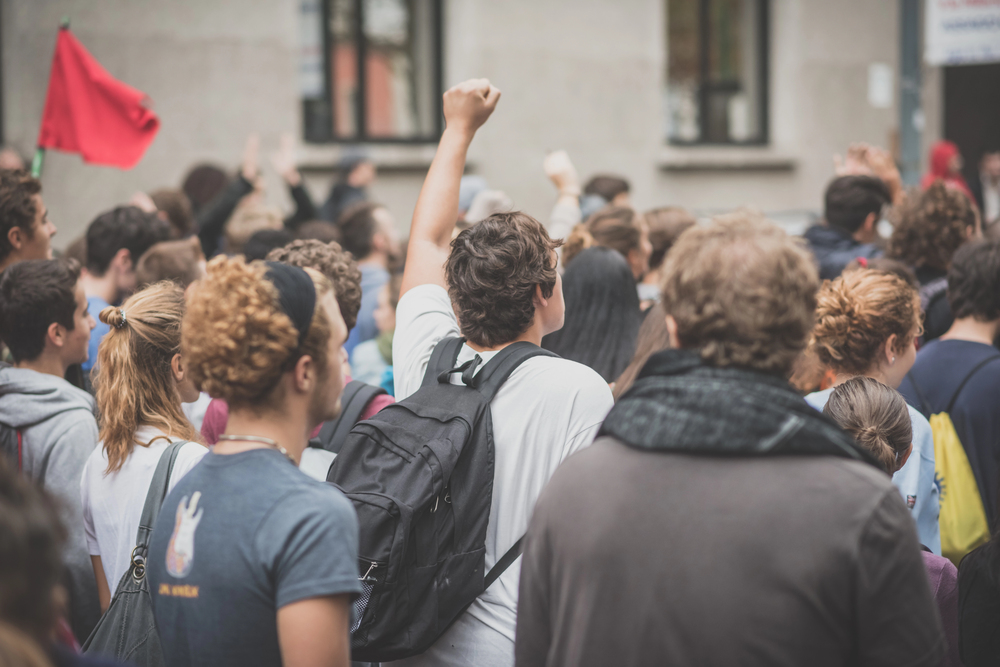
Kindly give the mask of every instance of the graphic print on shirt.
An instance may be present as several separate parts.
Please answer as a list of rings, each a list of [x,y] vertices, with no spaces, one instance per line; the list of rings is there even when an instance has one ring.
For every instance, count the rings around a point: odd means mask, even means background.
[[[184,496],[177,507],[175,527],[168,545],[166,556],[166,568],[168,573],[175,578],[183,578],[188,575],[193,565],[195,532],[203,514],[203,509],[196,508],[202,493],[196,491],[190,498],[190,504],[188,504],[188,496]]]

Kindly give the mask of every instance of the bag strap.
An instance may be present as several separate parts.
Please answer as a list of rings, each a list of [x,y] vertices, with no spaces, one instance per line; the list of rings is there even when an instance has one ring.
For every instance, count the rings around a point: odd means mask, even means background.
[[[422,382],[421,387],[432,385],[438,382],[438,376],[442,373],[453,369],[456,365],[458,356],[465,341],[462,337],[444,338],[437,343],[432,353]]]
[[[170,444],[161,455],[151,481],[142,512],[136,538],[136,547],[145,550],[148,544],[153,527],[163,501],[167,493],[171,473],[179,451],[188,441],[180,441]]]
[[[492,401],[499,389],[515,369],[525,361],[536,356],[546,356],[559,358],[556,354],[529,342],[521,341],[508,345],[496,354],[473,379],[471,386],[477,389],[486,397],[487,401]]]
[[[376,396],[387,393],[383,388],[375,386],[356,380],[351,380],[345,387],[341,397],[341,413],[336,419],[330,420],[323,424],[317,438],[310,440],[309,446],[321,448],[334,453],[339,453],[343,443],[351,429],[359,420],[369,402]]]
[[[999,358],[1000,358],[1000,354],[997,354],[980,361],[979,363],[975,365],[962,381],[953,395],[945,411],[950,415],[956,401],[961,392],[969,380],[983,367],[989,363]]]
[[[484,591],[490,587],[513,563],[521,554],[524,537],[523,535],[515,543],[495,564],[486,575],[484,582]]]

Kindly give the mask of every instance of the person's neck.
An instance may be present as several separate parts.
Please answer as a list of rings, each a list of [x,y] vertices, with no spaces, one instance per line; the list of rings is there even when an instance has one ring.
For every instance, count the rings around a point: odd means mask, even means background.
[[[117,301],[118,291],[111,271],[110,270],[102,276],[98,277],[85,271],[82,275],[80,279],[87,297],[97,297],[109,304],[113,304]]]
[[[376,266],[387,270],[388,266],[388,256],[384,253],[377,251],[373,251],[373,252],[358,262],[358,266]]]
[[[285,449],[297,466],[300,462],[302,453],[308,445],[309,436],[311,432],[304,410],[284,405],[284,409],[269,410],[262,412],[255,409],[230,409],[229,416],[224,435],[239,436],[253,436],[267,438],[275,441]],[[214,452],[218,454],[234,454],[253,449],[262,449],[273,448],[266,444],[249,441],[220,441],[215,447]]]
[[[503,349],[508,346],[517,342],[530,342],[540,347],[544,332],[541,323],[537,321],[517,338],[511,341],[492,347],[483,347],[471,342],[465,343],[476,352],[495,352]]]
[[[640,282],[644,284],[659,286],[661,279],[661,269],[657,268],[658,269],[652,269],[645,274]]]
[[[887,375],[878,368],[874,368],[867,371],[861,375],[875,380],[888,386],[895,388],[889,379]],[[853,378],[858,377],[858,375],[851,373],[837,373],[832,387],[836,387]]]
[[[69,365],[63,362],[59,356],[54,354],[49,354],[43,351],[43,353],[33,360],[23,360],[14,364],[15,368],[31,370],[36,372],[64,378]]]
[[[981,321],[971,317],[956,319],[947,332],[940,337],[941,340],[961,340],[992,345],[1000,328],[1000,320],[986,321]]]

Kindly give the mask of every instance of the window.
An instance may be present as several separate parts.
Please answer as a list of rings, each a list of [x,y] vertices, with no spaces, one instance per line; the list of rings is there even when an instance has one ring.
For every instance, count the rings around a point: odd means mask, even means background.
[[[311,142],[351,141],[437,142],[442,129],[441,94],[441,0],[300,0],[300,88],[303,101],[304,138]]]
[[[665,89],[666,107],[666,138],[673,144],[762,144],[767,142],[768,0],[667,0],[667,23],[666,30],[667,60]]]

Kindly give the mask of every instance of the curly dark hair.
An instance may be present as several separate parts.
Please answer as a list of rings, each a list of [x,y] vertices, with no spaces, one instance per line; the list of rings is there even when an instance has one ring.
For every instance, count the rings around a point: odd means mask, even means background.
[[[910,193],[901,208],[888,248],[888,256],[901,260],[916,268],[925,268],[946,272],[955,252],[969,237],[969,228],[976,228],[977,214],[972,202],[963,192],[948,187],[941,181],[937,181],[924,191]]]
[[[23,170],[0,170],[0,262],[5,261],[13,249],[9,239],[9,231],[14,227],[20,227],[30,239],[34,232],[34,223],[37,212],[33,196],[41,192],[41,183]]]
[[[956,251],[948,276],[948,297],[953,315],[956,319],[972,317],[981,321],[993,321],[1000,318],[1000,240],[968,244]]]
[[[534,299],[536,287],[540,285],[543,297],[549,298],[554,291],[557,275],[553,251],[561,245],[560,241],[551,239],[543,226],[529,215],[519,212],[496,213],[461,233],[452,241],[450,254],[445,267],[449,294],[454,305],[462,334],[472,343],[487,348],[513,341],[530,326],[534,317]]]
[[[362,274],[351,254],[345,250],[336,242],[324,243],[317,240],[296,240],[286,246],[272,250],[265,258],[270,261],[278,261],[302,268],[312,268],[323,274],[331,281],[342,316],[349,332],[355,326],[360,308],[362,295],[361,284]]]

